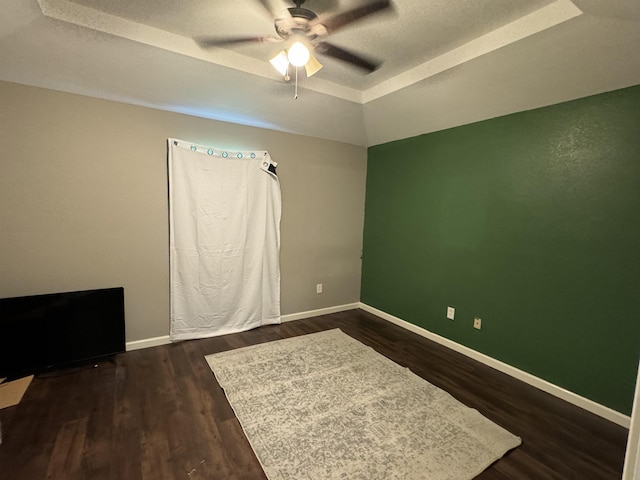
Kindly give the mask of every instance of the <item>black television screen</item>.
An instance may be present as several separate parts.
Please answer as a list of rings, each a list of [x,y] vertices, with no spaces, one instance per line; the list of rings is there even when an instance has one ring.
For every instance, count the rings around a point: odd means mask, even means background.
[[[46,369],[57,368],[116,354],[125,351],[124,294],[123,287],[48,294],[0,299],[0,377],[12,378],[40,372]]]

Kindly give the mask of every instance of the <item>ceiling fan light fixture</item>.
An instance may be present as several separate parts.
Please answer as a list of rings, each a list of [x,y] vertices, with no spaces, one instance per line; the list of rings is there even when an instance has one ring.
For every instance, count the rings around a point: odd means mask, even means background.
[[[311,54],[308,61],[305,65],[305,70],[308,78],[309,77],[310,77],[319,71],[323,66],[317,59],[316,57]]]
[[[310,53],[306,46],[297,40],[288,50],[287,54],[289,62],[293,65],[297,67],[302,67],[309,61],[310,57]]]
[[[283,50],[270,60],[270,62],[273,66],[280,74],[284,76],[287,74],[289,62],[289,59],[286,52]]]

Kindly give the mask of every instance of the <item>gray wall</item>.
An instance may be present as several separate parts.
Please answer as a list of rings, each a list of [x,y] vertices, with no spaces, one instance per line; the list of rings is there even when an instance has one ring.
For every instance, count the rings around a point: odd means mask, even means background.
[[[0,297],[5,297],[119,286],[124,286],[128,342],[169,334],[169,296],[166,138],[173,137],[218,148],[244,150],[267,149],[278,165],[283,201],[281,231],[282,315],[359,301],[367,149],[363,147],[238,125],[13,84],[0,81],[0,137],[2,148],[0,159]],[[316,283],[324,283],[324,294],[315,294]]]

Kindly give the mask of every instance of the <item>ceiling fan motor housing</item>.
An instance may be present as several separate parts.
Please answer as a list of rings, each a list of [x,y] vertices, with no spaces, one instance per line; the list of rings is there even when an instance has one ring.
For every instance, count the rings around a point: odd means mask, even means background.
[[[317,23],[313,26],[311,22],[318,18],[314,12],[299,6],[287,8],[291,16],[275,19],[275,28],[277,33],[281,38],[286,39],[296,34],[305,36],[309,40],[313,40],[327,32],[321,24]]]

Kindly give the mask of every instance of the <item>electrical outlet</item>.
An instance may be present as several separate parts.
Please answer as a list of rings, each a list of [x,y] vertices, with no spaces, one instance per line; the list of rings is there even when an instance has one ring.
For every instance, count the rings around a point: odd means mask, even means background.
[[[474,325],[473,323],[474,328],[480,330],[481,328],[481,323],[482,321],[480,317],[475,317],[474,320]]]
[[[447,307],[447,318],[451,320],[454,320],[455,314],[455,309],[456,308],[448,306],[450,307]]]
[[[317,294],[321,294],[323,291],[323,283],[322,285],[321,283],[316,285],[316,290]]]

